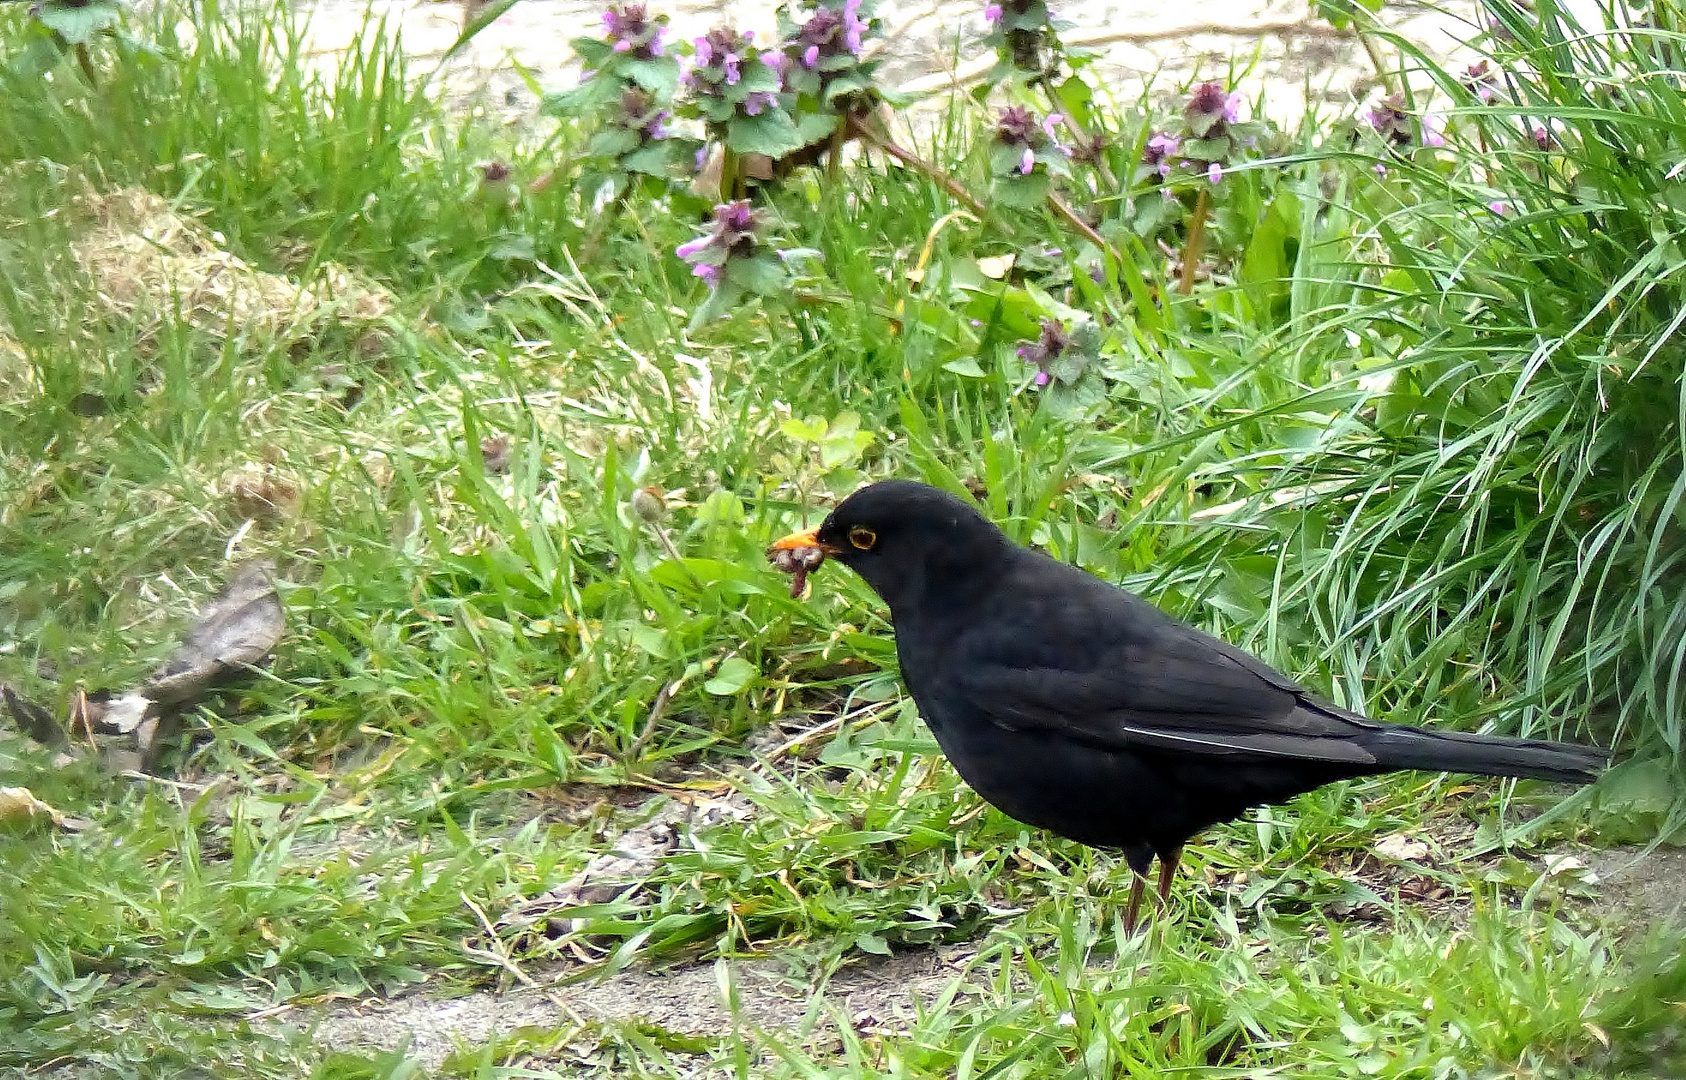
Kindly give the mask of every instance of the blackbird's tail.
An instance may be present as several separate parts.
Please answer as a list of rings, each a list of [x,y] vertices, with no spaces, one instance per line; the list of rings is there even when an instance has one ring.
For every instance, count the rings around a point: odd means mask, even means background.
[[[1609,760],[1609,752],[1597,748],[1560,742],[1398,727],[1386,729],[1364,743],[1382,768],[1456,772],[1493,776],[1529,778],[1584,785],[1594,780]]]

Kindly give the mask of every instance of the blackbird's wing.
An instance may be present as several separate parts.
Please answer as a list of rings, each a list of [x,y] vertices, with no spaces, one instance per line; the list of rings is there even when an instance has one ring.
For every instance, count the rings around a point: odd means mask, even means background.
[[[1290,679],[1251,656],[1169,616],[1147,602],[1079,570],[1027,551],[997,591],[991,617],[974,621],[954,641],[946,678],[971,710],[1010,730],[1039,730],[1105,748],[1139,747],[1218,755],[1256,755],[1368,765],[1377,760],[1358,740],[1383,725],[1315,699]]]

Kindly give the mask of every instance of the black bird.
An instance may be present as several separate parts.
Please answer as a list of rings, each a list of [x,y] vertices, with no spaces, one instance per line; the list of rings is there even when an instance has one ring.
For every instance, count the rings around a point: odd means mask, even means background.
[[[776,541],[768,557],[782,569],[803,574],[827,555],[858,573],[890,607],[902,677],[945,754],[969,786],[1006,815],[1087,845],[1121,850],[1136,876],[1124,919],[1133,928],[1154,855],[1160,857],[1159,896],[1165,901],[1184,843],[1196,833],[1258,805],[1279,802],[1333,781],[1408,768],[1589,783],[1609,758],[1603,750],[1563,743],[1430,730],[1378,722],[1319,699],[1273,668],[1097,577],[1013,542],[965,500],[924,484],[888,479],[846,497],[818,528]]]

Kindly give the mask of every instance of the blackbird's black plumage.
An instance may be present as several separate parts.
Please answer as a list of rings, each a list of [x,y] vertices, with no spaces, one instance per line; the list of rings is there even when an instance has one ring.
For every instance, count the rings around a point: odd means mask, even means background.
[[[970,504],[940,489],[905,481],[884,481],[861,489],[843,501],[817,530],[780,540],[781,547],[816,546],[860,575],[890,607],[903,679],[946,756],[969,785],[1008,816],[1088,845],[1121,849],[1132,868],[1143,877],[1159,855],[1163,897],[1185,840],[1211,825],[1237,817],[1250,807],[1284,800],[1336,780],[1409,768],[1586,783],[1608,759],[1603,751],[1578,745],[1428,730],[1378,722],[1321,700],[1257,659],[1090,574],[1013,543]],[[1138,878],[1131,915],[1144,882]]]

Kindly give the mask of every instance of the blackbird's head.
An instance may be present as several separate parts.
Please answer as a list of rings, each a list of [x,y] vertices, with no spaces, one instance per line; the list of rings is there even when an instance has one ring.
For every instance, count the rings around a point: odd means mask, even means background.
[[[818,528],[784,537],[773,545],[774,551],[816,548],[855,571],[894,609],[933,595],[966,596],[970,583],[995,577],[1015,546],[968,501],[940,489],[912,481],[884,480],[856,491],[836,507]]]

